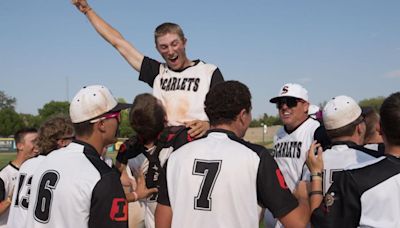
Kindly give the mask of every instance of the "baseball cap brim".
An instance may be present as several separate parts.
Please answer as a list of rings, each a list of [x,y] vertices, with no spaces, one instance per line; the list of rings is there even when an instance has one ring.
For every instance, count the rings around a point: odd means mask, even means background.
[[[273,98],[272,98],[268,101],[271,103],[277,103],[278,102],[280,98],[289,97],[295,98],[298,99],[302,99],[302,100],[304,99],[292,96],[278,96]]]
[[[118,103],[114,108],[109,111],[110,112],[115,112],[130,108],[134,105],[131,104],[125,103]]]

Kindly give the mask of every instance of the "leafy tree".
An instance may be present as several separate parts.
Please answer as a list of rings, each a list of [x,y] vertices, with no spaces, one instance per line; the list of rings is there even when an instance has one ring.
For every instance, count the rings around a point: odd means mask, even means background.
[[[129,110],[123,110],[121,113],[121,121],[119,129],[120,132],[119,137],[127,138],[133,135],[135,133],[130,125],[129,120]]]
[[[14,110],[15,110],[16,98],[12,97],[10,97],[7,95],[2,91],[0,91],[0,109],[3,109],[8,108]]]
[[[266,124],[268,126],[278,125],[282,125],[282,123],[279,117],[280,116],[268,116],[268,114],[264,113],[262,117],[258,119],[253,119],[251,123],[250,122],[250,127],[260,127],[263,125],[261,124]]]
[[[20,115],[12,108],[2,108],[4,109],[0,109],[0,135],[6,137],[7,137],[14,134],[15,132],[21,128],[25,127],[24,123]]]
[[[361,107],[365,107],[369,106],[373,108],[378,114],[380,109],[380,108],[385,98],[386,97],[381,96],[373,98],[365,99],[364,99],[359,102],[359,104]]]
[[[119,137],[127,138],[133,135],[134,133],[134,132],[129,122],[129,109],[127,110],[122,110],[121,113],[121,122],[119,128]],[[118,102],[123,103],[128,103],[122,98],[117,98]]]
[[[40,126],[41,120],[39,116],[37,116],[30,114],[24,114],[20,113],[21,120],[22,120],[25,126],[39,128]]]
[[[39,109],[39,115],[40,123],[44,121],[50,117],[56,115],[62,115],[69,116],[69,102],[67,101],[62,101],[64,102],[58,101],[50,101],[50,102],[45,104],[43,107],[44,108]]]

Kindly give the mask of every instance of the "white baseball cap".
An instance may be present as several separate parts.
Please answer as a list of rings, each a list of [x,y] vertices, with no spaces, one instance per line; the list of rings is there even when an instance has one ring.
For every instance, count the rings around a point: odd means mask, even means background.
[[[340,95],[335,97],[328,101],[323,110],[323,121],[326,129],[331,130],[338,129],[347,125],[353,122],[358,119],[361,115],[362,111],[360,107],[355,100],[350,97],[344,95]]]
[[[313,115],[320,111],[320,107],[316,105],[312,104],[310,104],[308,109],[308,113],[309,115]]]
[[[270,101],[272,103],[277,103],[280,97],[292,97],[301,99],[308,102],[308,92],[305,88],[298,84],[290,83],[286,83],[286,84],[282,86],[277,97],[273,97]]]
[[[100,85],[89,85],[91,86],[86,86],[79,90],[71,102],[69,110],[72,123],[79,123],[93,119],[102,115],[109,112],[116,112],[125,109],[129,108],[133,105],[124,103],[118,103],[116,99],[113,96],[110,90],[104,86]]]

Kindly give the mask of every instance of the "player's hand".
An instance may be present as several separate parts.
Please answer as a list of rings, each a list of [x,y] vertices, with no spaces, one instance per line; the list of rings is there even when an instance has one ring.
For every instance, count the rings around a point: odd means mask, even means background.
[[[195,120],[191,121],[185,122],[185,126],[191,129],[188,132],[189,135],[194,138],[198,138],[204,135],[206,132],[210,127],[210,125],[208,121]]]
[[[87,2],[86,0],[72,0],[72,4],[75,5],[78,9],[80,11],[85,14],[91,9],[91,8]]]
[[[135,179],[129,176],[126,169],[124,169],[121,173],[120,180],[124,188],[125,192],[130,192],[136,189],[137,184]]]
[[[137,200],[146,198],[159,191],[158,190],[157,188],[152,188],[148,189],[146,186],[145,180],[144,176],[142,172],[140,172],[137,177],[136,180],[137,186],[135,190],[136,195],[137,193],[137,197],[135,200],[135,197],[133,193],[127,193],[126,195],[128,202],[132,202]]]
[[[311,144],[309,151],[308,150],[308,155],[306,161],[306,163],[311,173],[322,173],[323,169],[322,149],[321,145],[315,141]],[[317,154],[315,154],[315,152],[317,149]]]

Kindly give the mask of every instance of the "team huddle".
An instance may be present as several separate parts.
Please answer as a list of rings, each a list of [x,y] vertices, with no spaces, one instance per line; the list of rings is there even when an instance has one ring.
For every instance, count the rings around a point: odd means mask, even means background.
[[[174,227],[258,227],[261,222],[267,227],[400,227],[400,136],[400,92],[394,93],[384,100],[378,115],[372,108],[361,107],[350,96],[340,95],[329,100],[321,110],[312,110],[307,89],[297,83],[287,83],[280,88],[277,96],[269,99],[276,107],[283,125],[276,133],[271,150],[243,139],[252,119],[251,93],[248,87],[239,81],[226,81],[218,67],[199,60],[190,60],[186,55],[186,39],[179,25],[172,23],[163,23],[155,29],[156,48],[166,63],[162,63],[142,54],[115,29],[98,16],[85,0],[73,0],[73,4],[84,14],[97,32],[118,51],[139,74],[139,79],[153,88],[153,94],[137,94],[132,104],[119,103],[106,86],[100,85],[83,86],[71,100],[68,117],[56,116],[45,121],[38,130],[31,128],[22,129],[15,133],[17,157],[0,171],[0,227],[20,228],[49,227],[125,227],[169,228]],[[122,110],[129,110],[129,122],[136,134],[121,144],[115,162],[106,156],[107,146],[116,143]]]

